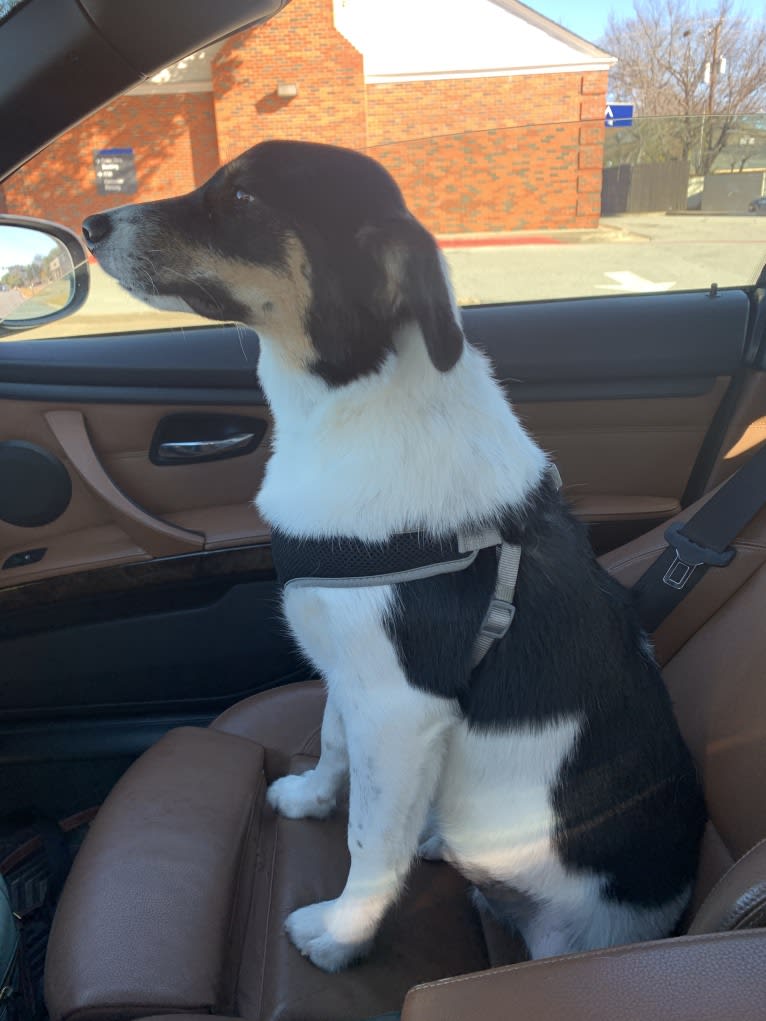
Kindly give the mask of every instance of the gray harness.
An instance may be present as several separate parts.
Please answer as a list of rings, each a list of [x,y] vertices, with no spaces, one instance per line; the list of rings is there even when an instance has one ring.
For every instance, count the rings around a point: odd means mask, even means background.
[[[453,538],[433,540],[416,533],[401,533],[382,543],[366,543],[356,539],[339,538],[325,539],[299,539],[274,529],[272,535],[272,555],[278,576],[285,589],[308,587],[347,588],[400,584],[464,570],[473,564],[481,550],[493,547],[497,550],[497,571],[494,590],[474,644],[472,661],[474,667],[484,658],[492,646],[508,633],[515,615],[514,597],[521,556],[521,546],[505,542],[496,529],[473,533],[462,533]],[[554,465],[549,470],[557,486],[561,487],[561,479]]]

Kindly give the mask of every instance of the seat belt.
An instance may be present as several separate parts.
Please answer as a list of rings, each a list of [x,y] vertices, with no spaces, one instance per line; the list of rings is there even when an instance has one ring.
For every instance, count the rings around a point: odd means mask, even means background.
[[[671,524],[664,533],[669,546],[632,588],[643,627],[651,634],[699,582],[710,567],[726,567],[737,552],[729,546],[766,503],[766,445],[763,445],[687,522]]]

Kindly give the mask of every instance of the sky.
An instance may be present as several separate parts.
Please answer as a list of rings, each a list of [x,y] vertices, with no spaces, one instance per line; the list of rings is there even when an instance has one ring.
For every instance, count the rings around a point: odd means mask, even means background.
[[[8,265],[31,263],[35,256],[47,254],[58,244],[47,235],[41,232],[9,225],[0,225],[0,272],[4,272]]]
[[[610,11],[624,18],[633,13],[633,0],[523,0],[528,6],[557,22],[591,42],[597,43],[605,28]],[[737,7],[743,14],[763,18],[766,14],[766,3],[762,0],[740,0]],[[700,9],[716,6],[715,0],[703,0],[697,5]]]

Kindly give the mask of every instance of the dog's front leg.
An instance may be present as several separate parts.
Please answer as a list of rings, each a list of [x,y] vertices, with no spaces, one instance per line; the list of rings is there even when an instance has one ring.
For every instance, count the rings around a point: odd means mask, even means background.
[[[398,896],[417,849],[419,835],[422,830],[440,773],[446,733],[454,718],[451,703],[412,688],[401,675],[391,679],[376,678],[356,692],[346,691],[341,708],[347,734],[350,763],[350,793],[348,843],[352,863],[345,887],[339,898],[298,909],[287,918],[286,929],[292,941],[314,964],[327,971],[337,971],[368,951],[384,914]]]
[[[320,759],[315,768],[299,775],[292,774],[276,780],[268,789],[267,798],[272,807],[282,815],[291,818],[324,818],[334,810],[339,795],[345,788],[348,777],[348,758],[344,728],[336,702],[330,691],[322,720]]]

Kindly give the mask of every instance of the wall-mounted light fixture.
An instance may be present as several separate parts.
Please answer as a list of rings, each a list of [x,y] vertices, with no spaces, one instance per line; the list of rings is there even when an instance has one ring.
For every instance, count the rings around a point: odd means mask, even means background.
[[[295,98],[298,93],[298,87],[296,83],[277,82],[276,93],[279,98],[286,99]]]

